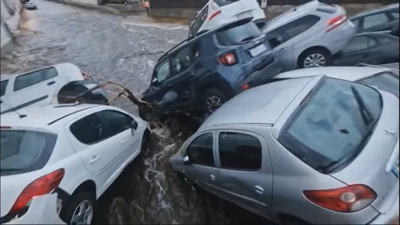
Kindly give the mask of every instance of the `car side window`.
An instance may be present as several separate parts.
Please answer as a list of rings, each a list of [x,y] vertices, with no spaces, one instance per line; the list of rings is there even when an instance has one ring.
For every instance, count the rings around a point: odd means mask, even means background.
[[[126,130],[131,129],[131,125],[134,120],[132,117],[125,114],[124,113],[113,110],[105,110],[97,113],[97,114],[103,121],[103,122],[107,128],[109,136],[113,136],[125,131]]]
[[[284,38],[281,33],[279,28],[277,29],[272,31],[266,34],[268,40],[271,47],[273,48],[277,47],[285,42]]]
[[[355,19],[351,21],[355,26],[358,30],[359,29],[360,23],[360,19]]]
[[[399,19],[399,8],[396,8],[389,11],[389,12],[391,16],[393,16],[394,19]]]
[[[53,67],[49,68],[43,69],[42,70],[36,71],[18,76],[15,80],[14,88],[14,92],[28,87],[44,81],[55,77],[59,75],[58,74],[57,70]]]
[[[389,22],[389,20],[388,16],[384,13],[377,13],[379,14],[375,14],[368,16],[365,17],[363,23],[363,28],[366,29]]]
[[[1,90],[0,88],[1,94],[1,96],[4,96],[5,94],[8,82],[8,80],[5,80],[1,81],[1,88],[0,86]]]
[[[100,119],[96,114],[91,114],[75,122],[70,126],[70,130],[77,140],[84,144],[89,145],[97,143],[109,137],[108,132],[105,126]]]
[[[195,58],[197,58],[199,54],[199,50],[198,45],[197,43],[189,45],[188,45],[183,48],[176,54],[172,58],[172,62],[173,74],[177,74],[182,72],[189,68],[192,64],[193,63]]]
[[[317,16],[313,15],[307,15],[289,23],[281,27],[283,31],[288,37],[288,39],[291,39],[306,31],[315,25],[321,18]]]
[[[238,170],[251,171],[257,171],[261,169],[262,161],[262,147],[260,141],[255,137],[247,134],[231,132],[224,132],[219,134],[219,155],[221,166],[221,168],[226,169]]]
[[[378,44],[375,40],[367,36],[360,36],[352,39],[348,45],[344,50],[345,53],[353,52],[358,51],[364,50],[369,48],[374,47]]]
[[[211,133],[207,133],[199,136],[194,139],[190,144],[187,149],[186,154],[194,165],[195,164],[206,166],[215,166],[214,158],[213,145],[213,136]]]
[[[169,58],[163,61],[163,62],[159,64],[155,67],[154,72],[153,78],[155,78],[159,84],[160,83],[162,82],[166,79],[171,75],[170,66],[170,60]]]

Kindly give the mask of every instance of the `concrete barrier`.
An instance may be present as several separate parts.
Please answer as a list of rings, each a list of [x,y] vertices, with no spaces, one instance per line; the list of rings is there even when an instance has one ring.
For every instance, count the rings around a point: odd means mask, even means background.
[[[192,19],[197,11],[198,11],[202,8],[150,8],[150,16],[154,17],[175,18],[179,18]],[[356,14],[362,11],[378,7],[383,4],[345,4],[341,6],[346,9],[348,15],[351,16]],[[290,9],[296,7],[292,5],[274,5],[268,7],[264,10],[268,19],[271,19]]]

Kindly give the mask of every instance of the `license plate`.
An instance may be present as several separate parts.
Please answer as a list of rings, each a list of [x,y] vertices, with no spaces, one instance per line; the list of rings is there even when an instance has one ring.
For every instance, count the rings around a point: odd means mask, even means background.
[[[264,52],[265,50],[266,52],[266,47],[263,43],[262,45],[260,45],[250,50],[250,54],[253,58],[254,57]]]
[[[399,159],[397,159],[391,171],[392,171],[392,172],[398,179],[399,175]]]

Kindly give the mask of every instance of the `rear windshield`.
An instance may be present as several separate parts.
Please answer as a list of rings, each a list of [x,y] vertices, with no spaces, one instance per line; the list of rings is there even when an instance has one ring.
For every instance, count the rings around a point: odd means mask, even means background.
[[[399,97],[399,80],[398,75],[395,74],[390,72],[385,72],[374,76],[358,81],[360,83],[371,86],[374,86],[381,90],[394,94],[398,97]]]
[[[347,81],[329,78],[323,78],[300,107],[294,113],[285,125],[277,140],[288,150],[302,161],[318,171],[322,173],[330,173],[349,164],[363,149],[375,129],[375,125],[379,118],[382,110],[382,101],[380,93],[371,87]]]
[[[214,1],[219,7],[231,4],[232,3],[240,1],[238,0],[214,0]]]
[[[220,45],[226,46],[237,45],[243,43],[243,42],[251,40],[262,35],[261,31],[259,29],[253,22],[250,22],[239,26],[235,26],[231,28],[217,32],[216,36],[218,41]]]
[[[9,175],[29,172],[43,168],[49,159],[55,145],[57,139],[57,135],[43,132],[22,130],[1,130],[1,175]]]

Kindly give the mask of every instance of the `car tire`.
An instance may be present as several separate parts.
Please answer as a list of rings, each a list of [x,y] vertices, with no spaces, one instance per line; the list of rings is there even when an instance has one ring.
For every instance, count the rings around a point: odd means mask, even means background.
[[[227,101],[227,99],[225,95],[221,90],[214,88],[213,88],[206,91],[203,96],[202,103],[204,106],[204,110],[206,111],[206,115],[210,115]]]
[[[91,224],[93,220],[94,216],[95,208],[95,198],[92,194],[85,192],[79,192],[71,196],[71,198],[67,201],[66,205],[62,208],[60,216],[60,217],[67,225],[77,224],[77,222],[74,222],[75,218],[78,219],[83,219],[81,220],[87,219],[87,221],[83,224]],[[87,214],[81,215],[77,215],[80,213],[77,211],[81,209],[85,212],[88,210]],[[91,210],[89,208],[90,206]],[[84,208],[79,208],[82,207]]]
[[[306,51],[301,54],[298,60],[298,68],[302,68],[321,67],[326,66],[329,62],[330,55],[328,50],[321,48],[315,48]]]

